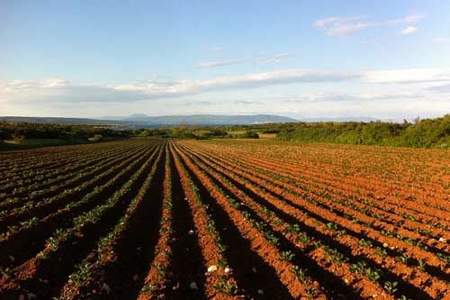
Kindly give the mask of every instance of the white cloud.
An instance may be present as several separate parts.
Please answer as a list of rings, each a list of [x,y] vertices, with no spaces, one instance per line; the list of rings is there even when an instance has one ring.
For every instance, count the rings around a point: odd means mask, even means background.
[[[395,19],[389,19],[381,22],[380,24],[390,25],[395,24],[416,24],[420,21],[426,17],[423,15],[418,14],[414,14],[412,15],[408,15],[404,17]]]
[[[388,83],[392,84],[397,83],[403,84],[416,83],[429,83],[446,81],[450,81],[450,70],[430,69],[404,69],[382,70],[372,70],[364,72],[364,80],[370,83]]]
[[[325,33],[330,36],[343,36],[351,34],[362,30],[372,26],[370,22],[368,22],[366,18],[360,17],[331,17],[317,20],[313,23],[314,26]]]
[[[115,102],[149,100],[158,98],[179,97],[198,94],[223,89],[241,89],[299,82],[330,82],[350,80],[360,76],[351,72],[324,71],[294,69],[292,70],[283,70],[261,73],[257,73],[220,77],[202,80],[159,81],[155,80],[144,81],[136,83],[113,85],[80,84],[58,79],[53,79],[26,81],[8,81],[0,82],[0,99],[15,99],[21,101],[31,101],[35,99],[43,99],[55,101],[98,102]]]
[[[346,71],[292,69],[260,73],[254,73],[197,80],[183,80],[171,81],[151,80],[134,83],[116,84],[82,84],[61,79],[0,81],[0,110],[2,115],[88,116],[121,115],[140,112],[154,115],[169,114],[208,113],[278,113],[328,117],[343,116],[377,116],[385,118],[397,117],[436,116],[450,112],[450,70],[428,69],[405,69]]]
[[[212,61],[199,62],[196,66],[199,68],[206,68],[206,69],[222,67],[232,65],[242,64],[247,63],[251,63],[253,62],[261,64],[277,64],[281,62],[292,55],[289,53],[276,53],[276,54],[261,56],[254,58],[229,59],[218,60]]]
[[[377,101],[399,99],[413,99],[423,97],[416,92],[371,92],[373,91],[365,92],[325,92],[321,91],[321,92],[304,93],[302,94],[280,98],[280,101],[288,103],[320,102],[353,102],[357,101],[361,102],[372,101]]]
[[[307,82],[311,83],[316,82],[331,82],[351,80],[361,76],[352,72],[343,72],[337,71],[317,70],[290,69],[259,73],[254,73],[221,77],[194,82],[193,85],[197,88],[203,90],[208,90],[228,88],[245,88],[263,86],[277,84],[284,84],[298,82]]]
[[[375,21],[369,18],[361,16],[343,17],[337,16],[319,19],[313,22],[313,26],[319,30],[330,36],[345,36],[373,27],[379,27],[399,25],[405,25],[408,31],[417,31],[417,27],[412,25],[416,24],[425,17],[421,15],[409,15],[401,18],[381,20],[382,21]]]
[[[289,53],[279,53],[277,54],[271,55],[269,56],[261,57],[257,59],[257,62],[261,64],[277,64],[281,62],[292,55]]]
[[[212,61],[202,62],[198,63],[197,66],[199,68],[215,68],[224,66],[240,64],[246,62],[246,60],[240,59],[228,59],[224,60]]]
[[[446,84],[440,85],[429,87],[430,92],[431,91],[433,91],[441,93],[450,93],[450,83]]]
[[[401,29],[400,34],[405,35],[409,35],[417,32],[418,30],[419,29],[415,26],[409,26],[405,27],[402,31]]]
[[[0,82],[0,100],[10,102],[30,102],[30,103],[43,101],[52,102],[74,102],[78,103],[82,102],[99,101],[113,102],[132,101],[138,101],[146,98],[145,94],[138,90],[122,90],[106,85],[99,85],[91,84],[87,85],[79,84],[63,80],[59,81],[51,80],[18,81],[12,81]]]

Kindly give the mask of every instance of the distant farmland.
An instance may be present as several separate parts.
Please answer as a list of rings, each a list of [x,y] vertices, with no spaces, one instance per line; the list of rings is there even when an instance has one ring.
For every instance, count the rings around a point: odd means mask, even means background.
[[[323,144],[293,144],[272,140],[212,140],[208,141],[147,139],[132,139],[126,141],[4,152],[0,153],[0,299],[13,299],[189,299],[442,299],[450,294],[450,151],[441,149],[419,149]]]

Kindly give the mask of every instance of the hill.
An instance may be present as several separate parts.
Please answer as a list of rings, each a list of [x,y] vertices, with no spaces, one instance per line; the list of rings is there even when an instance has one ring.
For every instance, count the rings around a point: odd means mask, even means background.
[[[149,125],[238,125],[272,123],[277,123],[296,122],[297,120],[287,117],[282,116],[265,114],[251,115],[215,115],[207,114],[185,115],[157,116],[148,116],[141,114],[136,114],[120,119],[120,120],[128,122]]]
[[[245,125],[271,123],[277,123],[296,122],[297,120],[288,117],[264,114],[258,115],[210,115],[206,114],[190,115],[155,116],[148,116],[144,114],[131,114],[133,115],[122,117],[112,116],[99,119],[77,118],[47,117],[22,117],[8,116],[0,117],[0,121],[13,122],[20,122],[44,124],[54,124],[77,125],[81,124],[88,125],[127,125],[131,127],[142,126],[149,126],[154,127],[161,126],[184,125]]]
[[[49,124],[74,125],[120,125],[125,123],[117,120],[104,120],[84,118],[76,118],[54,117],[33,117],[11,116],[0,116],[0,121],[6,122],[21,123]]]

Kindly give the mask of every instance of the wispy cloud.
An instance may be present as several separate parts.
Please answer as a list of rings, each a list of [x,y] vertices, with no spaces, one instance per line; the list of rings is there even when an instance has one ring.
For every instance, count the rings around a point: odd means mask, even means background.
[[[239,105],[255,105],[262,104],[262,102],[261,101],[249,100],[236,100],[232,102]]]
[[[291,56],[293,55],[289,53],[278,53],[274,54],[261,56],[254,58],[227,59],[217,60],[211,61],[199,62],[196,66],[199,68],[206,68],[206,69],[222,67],[226,66],[242,64],[247,63],[270,64],[277,64],[281,62]]]
[[[61,79],[54,79],[23,81],[0,81],[0,102],[19,102],[23,103],[38,101],[76,103],[98,102],[121,103],[127,103],[168,98],[177,98],[194,95],[198,95],[210,92],[227,90],[236,91],[255,88],[296,83],[327,83],[354,82],[351,84],[377,84],[377,90],[381,84],[414,85],[450,84],[450,70],[426,69],[405,69],[383,70],[353,71],[289,69],[267,72],[218,77],[200,80],[178,80],[172,81],[150,80],[133,83],[109,85],[105,84],[81,84]]]
[[[433,91],[441,93],[450,93],[450,83],[446,84],[440,85],[429,87],[428,89],[431,91]]]
[[[389,19],[378,21],[373,20],[367,17],[361,16],[343,17],[337,16],[324,18],[316,20],[312,25],[329,36],[346,36],[373,27],[378,27],[398,25],[408,26],[403,30],[412,31],[411,33],[417,31],[417,26],[413,26],[425,17],[421,15],[409,15],[401,18]]]
[[[147,96],[143,91],[135,90],[118,89],[114,87],[106,85],[88,84],[80,84],[60,79],[48,79],[44,80],[20,81],[19,80],[13,81],[0,82],[0,101],[17,102],[71,102],[76,103],[101,101],[102,102],[131,102],[145,99]]]
[[[405,84],[418,83],[430,83],[437,82],[450,81],[450,70],[442,69],[424,69],[403,69],[381,70],[375,70],[365,71],[363,75],[366,82],[373,83]]]
[[[225,103],[233,105],[237,105],[244,106],[253,105],[251,106],[263,104],[264,103],[260,101],[250,100],[238,99],[240,100],[230,99],[225,100],[221,99],[220,100],[216,99],[213,99],[215,100],[210,100],[206,101],[202,100],[190,101],[182,101],[184,102],[179,105],[186,106],[191,106],[195,107],[202,106],[219,106],[224,104]]]
[[[150,96],[171,96],[179,94],[195,94],[209,91],[234,88],[238,89],[249,88],[279,84],[285,84],[299,82],[330,82],[350,80],[361,76],[352,72],[345,72],[321,70],[290,69],[259,73],[252,73],[240,75],[226,76],[194,81],[190,80],[176,81],[163,86],[154,82],[146,82],[135,85],[124,85],[116,87],[122,90],[138,90],[146,92]]]
[[[201,62],[197,64],[197,67],[202,68],[214,68],[226,66],[231,65],[241,64],[246,62],[246,60],[240,59],[224,59],[226,60],[209,61],[205,62]]]
[[[405,35],[409,35],[417,32],[418,30],[419,29],[415,26],[409,26],[405,27],[402,31],[401,29],[400,34]]]
[[[314,93],[306,93],[294,96],[280,98],[280,101],[287,103],[295,103],[318,102],[353,102],[357,101],[361,102],[400,99],[413,99],[423,97],[415,92],[398,92],[394,93],[380,92],[361,92],[357,93],[345,92],[316,92]]]
[[[305,82],[332,82],[350,80],[361,76],[350,72],[304,70],[295,69],[291,70],[281,70],[277,71],[220,77],[202,80],[159,81],[155,80],[144,81],[136,83],[113,85],[79,84],[59,79],[24,81],[6,81],[0,82],[0,99],[15,99],[21,101],[31,101],[38,99],[80,102],[121,102],[147,100],[172,97],[179,97],[226,89],[244,89],[282,84]]]
[[[261,64],[277,64],[292,56],[292,54],[288,53],[279,53],[277,54],[270,55],[268,56],[264,56],[257,59],[257,62]]]
[[[399,25],[408,24],[416,24],[420,21],[425,18],[425,16],[421,14],[412,14],[399,18],[389,19],[379,22],[380,25],[388,25],[401,24]]]
[[[313,25],[317,28],[325,33],[330,36],[343,36],[351,34],[365,29],[372,25],[366,18],[362,17],[331,17],[327,18],[320,19],[315,21]]]

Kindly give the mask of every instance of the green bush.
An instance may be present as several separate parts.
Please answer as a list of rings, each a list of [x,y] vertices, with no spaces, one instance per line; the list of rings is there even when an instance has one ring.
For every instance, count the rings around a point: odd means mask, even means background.
[[[417,120],[413,123],[405,122],[401,124],[396,123],[378,122],[361,123],[355,122],[348,122],[340,123],[336,122],[314,123],[298,123],[282,129],[276,136],[282,140],[304,142],[321,142],[351,144],[381,145],[392,146],[423,147],[433,147],[450,148],[450,114],[441,118],[421,120]]]
[[[258,133],[254,131],[246,131],[243,135],[242,133],[242,138],[258,139],[259,137]]]

